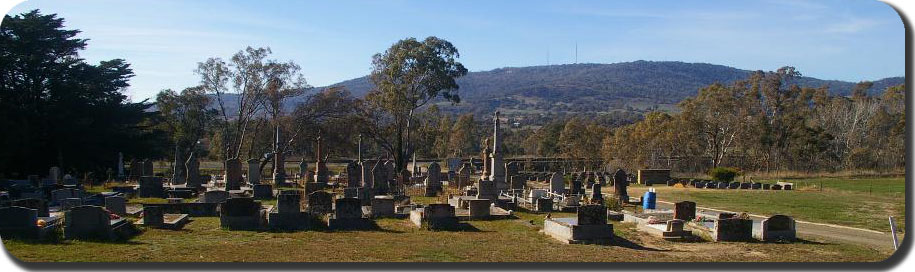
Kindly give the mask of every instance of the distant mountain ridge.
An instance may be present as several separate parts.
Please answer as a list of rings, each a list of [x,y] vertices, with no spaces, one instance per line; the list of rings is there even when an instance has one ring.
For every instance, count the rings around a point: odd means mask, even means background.
[[[487,71],[471,72],[457,80],[460,87],[459,94],[463,101],[458,105],[440,104],[444,110],[455,112],[491,112],[497,108],[511,111],[532,113],[556,111],[571,112],[604,112],[620,110],[650,110],[660,106],[669,108],[686,98],[697,94],[699,89],[717,82],[728,83],[747,78],[753,71],[706,63],[690,63],[670,61],[636,61],[610,64],[572,64],[501,68]],[[828,86],[832,94],[849,96],[856,82],[801,77],[794,81],[801,86],[812,87]],[[342,86],[358,97],[363,96],[373,88],[368,75],[318,88]],[[881,93],[888,87],[904,83],[904,77],[891,77],[873,81],[875,86],[869,91],[873,94]],[[304,99],[299,97],[288,100],[287,106],[292,107]]]

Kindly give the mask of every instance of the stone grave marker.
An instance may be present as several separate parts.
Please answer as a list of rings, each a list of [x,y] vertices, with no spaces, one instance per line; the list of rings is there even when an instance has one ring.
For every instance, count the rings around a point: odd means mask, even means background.
[[[272,199],[273,197],[273,186],[269,184],[257,184],[253,185],[253,196],[254,198],[259,200],[268,199]]]
[[[308,195],[307,200],[307,204],[306,211],[313,214],[325,214],[333,212],[333,194],[323,191],[317,191]]]
[[[127,215],[127,211],[126,207],[127,201],[124,197],[118,196],[110,196],[105,198],[105,208],[109,211],[115,214],[123,217]]]
[[[252,158],[246,161],[248,166],[247,171],[247,183],[253,185],[260,184],[261,176],[260,165],[260,161],[256,158]]]
[[[142,198],[165,198],[166,196],[163,185],[162,177],[148,176],[144,176],[140,178],[138,196]]]
[[[20,199],[11,201],[11,206],[15,206],[28,208],[36,210],[36,216],[41,217],[49,217],[50,215],[49,210],[48,203],[41,199],[35,198],[26,198],[24,199]]]
[[[226,160],[225,175],[225,190],[229,191],[234,190],[240,190],[243,181],[241,163],[240,159],[230,159]]]
[[[674,218],[685,221],[690,221],[696,218],[696,206],[695,202],[687,201],[684,201],[675,203]]]
[[[550,192],[561,195],[565,193],[565,184],[563,176],[559,173],[558,172],[554,172],[551,177],[549,183],[550,181]]]

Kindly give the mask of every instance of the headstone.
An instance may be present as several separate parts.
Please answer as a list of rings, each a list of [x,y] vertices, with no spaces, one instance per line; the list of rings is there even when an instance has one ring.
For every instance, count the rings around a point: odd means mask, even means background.
[[[550,192],[561,195],[565,193],[565,184],[563,176],[559,173],[558,172],[554,172],[551,177],[550,180]]]
[[[336,199],[333,203],[333,208],[334,218],[339,219],[353,219],[362,218],[363,215],[360,201],[358,199],[346,198]]]
[[[577,216],[578,220],[577,219],[578,225],[603,225],[607,224],[607,208],[602,205],[583,205],[578,208]]]
[[[795,220],[791,217],[783,215],[775,215],[761,221],[759,233],[755,235],[761,240],[769,242],[782,241],[792,241],[796,239],[796,233]]]
[[[493,200],[498,199],[499,194],[499,190],[497,188],[496,182],[491,180],[482,179],[477,182],[477,199],[486,199]]]
[[[222,203],[226,201],[230,197],[230,193],[226,191],[220,190],[215,190],[211,191],[204,192],[202,197],[200,198],[200,202],[205,203]]]
[[[0,218],[4,219],[0,221],[0,233],[2,233],[4,240],[9,239],[6,235],[17,236],[33,236],[31,231],[35,228],[38,217],[36,210],[27,207],[15,206],[9,207],[0,207]]]
[[[592,188],[590,198],[590,203],[593,204],[598,204],[602,205],[604,202],[603,197],[601,191],[601,187],[600,183],[594,183],[593,185],[592,183]]]
[[[460,169],[457,174],[457,187],[460,188],[470,185],[471,170],[471,166],[468,164],[464,164]]]
[[[257,184],[253,185],[253,197],[258,200],[271,199],[273,198],[273,186],[269,184]]]
[[[441,170],[439,164],[433,161],[428,168],[428,174],[424,182],[425,188],[425,196],[435,196],[442,191],[441,175]]]
[[[322,148],[323,140],[322,142],[322,137],[319,136],[317,139],[317,144],[316,155],[317,157],[315,175],[315,182],[323,184],[327,184],[329,181],[329,175],[327,167],[323,157]]]
[[[111,196],[105,198],[105,208],[109,211],[115,214],[123,217],[127,215],[127,211],[126,207],[127,201],[124,197],[118,196]]]
[[[582,178],[579,174],[578,176],[572,178],[570,185],[570,194],[583,194],[584,190],[583,185]]]
[[[61,203],[61,210],[68,210],[73,208],[79,206],[83,205],[82,200],[81,198],[65,198]]]
[[[160,206],[144,206],[143,211],[143,224],[146,226],[155,227],[159,227],[164,225],[164,212]]]
[[[243,181],[241,161],[236,158],[225,160],[225,190],[240,190]]]
[[[490,207],[491,207],[491,199],[467,199],[469,215],[470,219],[481,219],[490,217],[491,213]]]
[[[388,175],[386,174],[387,168],[381,160],[377,160],[375,165],[372,169],[373,188],[377,194],[386,194],[388,190],[388,182],[386,179]]]
[[[621,169],[617,169],[613,176],[614,188],[614,195],[618,198],[624,201],[628,201],[628,194],[627,189],[628,185],[627,174]]]
[[[262,210],[261,204],[252,198],[246,197],[239,197],[237,198],[229,198],[219,206],[220,216],[220,223],[221,227],[233,230],[250,230],[257,229],[265,225],[266,215]]]
[[[358,187],[361,180],[359,168],[357,163],[353,162],[349,162],[346,166],[347,180],[347,187],[351,188],[356,187]]]
[[[117,172],[117,176],[119,179],[124,177],[125,176],[124,167],[123,153],[122,152],[118,152],[118,157]]]
[[[130,165],[130,170],[129,177],[131,180],[135,180],[142,176],[143,176],[143,163],[140,161],[136,159],[132,159]]]
[[[260,166],[260,162],[257,158],[252,158],[247,161],[248,168],[247,171],[247,183],[253,185],[260,184],[261,176]]]
[[[305,178],[307,175],[308,177],[308,163],[304,160],[302,160],[299,165],[299,177],[301,178]]]
[[[301,202],[302,196],[301,191],[295,190],[297,191],[282,191],[277,197],[277,209],[279,213],[297,213],[301,212]]]
[[[56,184],[60,183],[61,175],[60,168],[56,166],[49,168],[49,173],[48,178],[53,181],[54,184]]]
[[[108,213],[102,207],[96,206],[87,205],[74,207],[65,213],[65,221],[64,235],[66,239],[83,238],[96,238],[107,239],[112,238],[112,226],[113,222]],[[124,218],[117,221],[123,222]]]
[[[317,191],[308,195],[307,200],[307,204],[306,211],[313,214],[324,214],[331,213],[333,208],[333,194],[323,191]]]
[[[149,159],[145,159],[143,162],[143,176],[154,176],[154,165],[153,161]]]
[[[395,207],[394,198],[389,196],[375,196],[371,201],[371,206],[372,216],[375,217],[393,216],[395,211]]]
[[[186,169],[186,186],[190,188],[200,188],[202,184],[199,167],[200,163],[196,156],[194,152],[192,152],[187,160],[184,164]]]
[[[142,198],[166,198],[165,192],[163,186],[163,182],[161,177],[149,176],[144,176],[140,178],[139,185],[139,190],[138,195]]]
[[[696,218],[696,206],[695,202],[685,201],[675,203],[674,218],[685,221],[690,221]]]

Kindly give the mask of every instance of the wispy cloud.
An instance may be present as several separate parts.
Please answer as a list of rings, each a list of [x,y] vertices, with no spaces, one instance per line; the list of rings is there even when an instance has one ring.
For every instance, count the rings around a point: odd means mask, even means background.
[[[851,18],[846,21],[834,23],[826,27],[825,32],[829,33],[850,34],[854,34],[869,30],[879,25],[883,22],[873,19],[855,18]]]

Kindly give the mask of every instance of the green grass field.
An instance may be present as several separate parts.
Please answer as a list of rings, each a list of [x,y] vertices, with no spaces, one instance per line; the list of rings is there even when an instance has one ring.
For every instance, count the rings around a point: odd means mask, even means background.
[[[220,228],[218,217],[195,218],[181,231],[150,229],[125,242],[101,242],[68,240],[57,244],[12,240],[2,242],[11,255],[24,261],[171,262],[367,262],[475,262],[632,262],[651,261],[664,262],[749,261],[796,262],[819,261],[879,261],[889,257],[891,251],[822,240],[804,240],[787,244],[774,243],[706,242],[679,243],[666,241],[637,232],[631,223],[614,223],[615,231],[620,239],[612,246],[562,244],[539,232],[545,215],[516,212],[517,219],[490,221],[471,221],[463,231],[428,231],[414,228],[407,219],[377,219],[378,229],[367,231],[302,231],[298,232],[228,231]],[[788,214],[800,220],[837,224],[886,231],[886,216],[895,215],[900,223],[904,222],[904,178],[833,178],[793,180],[799,188],[794,191],[714,190],[657,186],[659,199],[668,201],[691,200],[702,206],[761,214]],[[421,197],[415,188],[408,191],[415,203],[441,203],[450,191],[439,197]],[[629,189],[632,196],[641,195],[648,187],[636,185]],[[149,203],[161,200],[132,199],[130,203]],[[573,216],[568,213],[552,213],[553,217]],[[272,206],[276,201],[265,201]]]
[[[472,221],[464,231],[430,231],[413,228],[406,219],[386,219],[376,220],[381,229],[370,231],[315,231],[281,232],[228,231],[220,228],[218,217],[196,218],[181,231],[150,229],[128,241],[114,243],[82,241],[65,241],[59,244],[47,244],[18,241],[3,241],[11,255],[28,262],[52,261],[59,262],[337,262],[578,262],[641,262],[646,261],[669,262],[725,261],[732,262],[755,261],[793,262],[808,261],[879,261],[888,257],[891,253],[858,246],[810,241],[801,241],[789,244],[742,243],[674,243],[647,236],[635,231],[633,224],[615,223],[615,233],[622,239],[614,246],[562,244],[537,231],[542,225],[543,215],[518,213],[518,219],[494,221]],[[569,214],[553,214],[557,217]]]
[[[787,191],[740,190],[723,190],[667,187],[655,185],[660,200],[671,201],[679,201],[688,200],[696,202],[698,206],[767,215],[783,214],[792,216],[799,220],[842,225],[889,232],[888,216],[895,216],[898,230],[905,231],[905,177],[892,178],[819,178],[786,180],[795,183],[797,190]],[[636,185],[630,188],[630,196],[641,196],[649,187]]]

